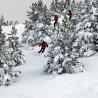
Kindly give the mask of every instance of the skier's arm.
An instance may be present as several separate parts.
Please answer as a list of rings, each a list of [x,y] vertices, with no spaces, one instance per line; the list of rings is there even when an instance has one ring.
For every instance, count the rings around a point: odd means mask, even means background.
[[[52,19],[53,22],[55,19]]]
[[[70,13],[67,13],[67,15],[70,15]]]

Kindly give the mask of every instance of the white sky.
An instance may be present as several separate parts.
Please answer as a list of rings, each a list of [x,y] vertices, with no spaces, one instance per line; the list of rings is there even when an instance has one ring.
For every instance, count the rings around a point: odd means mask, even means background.
[[[29,10],[29,6],[33,3],[32,2],[38,1],[36,0],[0,0],[0,15],[4,14],[2,15],[4,15],[5,19],[12,20],[17,20],[21,22],[22,22],[26,19],[26,15],[27,13],[25,12]],[[51,0],[43,0],[45,3],[50,4]]]

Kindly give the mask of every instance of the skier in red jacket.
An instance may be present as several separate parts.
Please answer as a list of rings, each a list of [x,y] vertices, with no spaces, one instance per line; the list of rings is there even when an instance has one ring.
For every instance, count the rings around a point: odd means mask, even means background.
[[[54,17],[54,27],[57,25],[58,21],[58,16],[56,14]]]
[[[48,48],[48,45],[43,39],[39,45],[41,48],[41,50],[37,53],[43,53],[45,50],[47,46]]]
[[[71,20],[71,19],[75,14],[71,12],[73,11],[69,10],[69,13],[66,15],[69,15],[69,20]]]

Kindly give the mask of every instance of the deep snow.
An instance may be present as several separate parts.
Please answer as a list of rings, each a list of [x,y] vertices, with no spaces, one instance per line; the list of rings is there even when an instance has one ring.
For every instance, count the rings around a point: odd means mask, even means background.
[[[21,76],[10,86],[6,87],[1,87],[0,90],[0,98],[98,98],[98,61],[98,54],[95,55],[91,57],[86,58],[80,58],[79,60],[83,62],[85,66],[84,71],[83,73],[70,74],[56,75],[50,75],[43,72],[43,69],[45,62],[44,54],[41,54],[43,55],[36,53],[39,51],[39,47],[31,48],[24,46],[22,49],[24,54],[25,54],[26,63],[22,66],[19,68],[22,72]],[[17,24],[18,31],[21,32],[21,33],[18,33],[18,36],[21,36],[22,31],[23,33],[24,27],[23,25],[19,26]],[[12,27],[3,27],[5,31],[9,32],[11,28]],[[20,39],[21,41],[21,38]]]

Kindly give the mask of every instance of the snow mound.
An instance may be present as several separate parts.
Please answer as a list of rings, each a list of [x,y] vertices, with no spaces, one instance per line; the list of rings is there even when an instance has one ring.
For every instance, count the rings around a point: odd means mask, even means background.
[[[46,36],[44,39],[44,41],[48,43],[48,44],[51,43],[52,40],[51,39],[49,36]]]
[[[84,53],[84,57],[88,57],[94,55],[94,51],[90,50]]]

